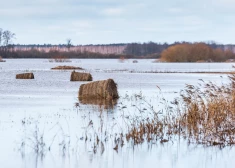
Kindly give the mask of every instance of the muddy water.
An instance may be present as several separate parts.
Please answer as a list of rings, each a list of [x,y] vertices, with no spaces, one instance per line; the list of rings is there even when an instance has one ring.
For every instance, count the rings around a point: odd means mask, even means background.
[[[0,64],[0,163],[1,167],[12,168],[17,167],[36,168],[56,167],[60,168],[75,167],[152,167],[157,165],[163,167],[233,167],[235,154],[234,148],[229,147],[221,149],[217,147],[205,147],[194,144],[188,145],[186,141],[177,137],[171,142],[164,144],[149,144],[145,143],[135,147],[131,144],[126,143],[117,153],[114,149],[113,135],[126,127],[120,118],[134,115],[139,108],[143,108],[144,104],[135,99],[135,94],[142,95],[149,104],[153,105],[156,111],[165,108],[158,104],[163,96],[168,102],[179,95],[180,90],[184,88],[185,84],[197,84],[200,79],[219,84],[223,84],[228,82],[226,75],[217,74],[153,73],[145,73],[148,72],[187,72],[206,71],[211,72],[226,71],[231,71],[233,64],[227,63],[179,63],[175,64],[167,63],[153,63],[152,60],[138,60],[138,63],[134,63],[130,60],[121,63],[117,60],[99,60],[95,59],[77,60],[73,60],[67,63],[51,63],[45,59],[13,59]],[[100,80],[109,78],[113,78],[118,84],[118,90],[121,97],[114,105],[113,108],[104,109],[99,102],[98,105],[90,103],[79,102],[77,98],[78,90],[80,85],[86,82],[70,82],[70,75],[71,71],[58,71],[49,69],[59,65],[66,65],[79,66],[92,74],[94,80]],[[107,131],[108,139],[104,144],[104,152],[99,147],[94,153],[94,138],[97,134],[101,135],[101,128]],[[23,72],[30,72],[34,72],[35,80],[15,80],[15,74]],[[90,121],[93,121],[93,127],[88,127]],[[103,122],[103,127],[101,127],[101,117]],[[88,139],[85,143],[86,134]]]

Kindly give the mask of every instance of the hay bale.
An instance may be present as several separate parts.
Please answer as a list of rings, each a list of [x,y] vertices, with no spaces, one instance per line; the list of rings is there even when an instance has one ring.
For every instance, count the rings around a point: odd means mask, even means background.
[[[106,79],[108,80],[97,81],[81,85],[79,91],[79,98],[84,98],[101,99],[114,99],[119,97],[118,95],[117,88],[117,84],[112,80],[114,79]]]
[[[34,79],[34,74],[32,73],[21,73],[23,74],[18,74],[16,75],[16,79]]]
[[[73,71],[71,74],[70,81],[92,81],[92,75],[89,73],[82,73]]]
[[[79,70],[83,70],[84,69],[80,67],[70,66],[58,66],[50,69],[55,70],[75,70],[75,69]]]

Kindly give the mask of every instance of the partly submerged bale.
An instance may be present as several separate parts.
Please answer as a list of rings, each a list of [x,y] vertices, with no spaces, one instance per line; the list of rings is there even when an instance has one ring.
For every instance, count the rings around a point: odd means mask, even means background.
[[[16,75],[16,79],[34,79],[34,74],[32,73],[24,73],[22,74],[18,74]]]
[[[71,74],[70,81],[92,81],[92,75],[89,73],[82,73],[73,71]]]
[[[114,99],[119,97],[118,94],[117,88],[117,84],[112,80],[114,79],[106,79],[108,80],[97,81],[81,85],[79,91],[79,98],[83,98],[100,99],[98,98],[105,99]]]
[[[58,66],[50,69],[55,70],[75,70],[75,69],[79,70],[83,70],[84,69],[80,67],[70,66]]]

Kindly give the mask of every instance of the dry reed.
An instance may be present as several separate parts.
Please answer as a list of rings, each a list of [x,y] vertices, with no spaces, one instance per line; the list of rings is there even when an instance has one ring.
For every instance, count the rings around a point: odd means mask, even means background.
[[[202,85],[198,87],[190,85],[187,85],[185,91],[181,95],[183,102],[184,108],[178,118],[181,128],[185,128],[184,129],[190,139],[194,140],[198,143],[208,144],[213,145],[226,145],[235,144],[235,75],[231,75],[229,76],[231,83],[227,85],[218,86],[210,82]],[[200,88],[203,87],[203,90]]]
[[[211,145],[218,145],[223,146],[235,144],[235,74],[229,76],[231,83],[227,85],[218,86],[210,82],[199,85],[200,86],[186,85],[186,89],[181,92],[181,97],[174,100],[171,105],[167,104],[165,116],[161,116],[156,112],[151,113],[147,118],[135,118],[131,121],[131,125],[128,126],[128,131],[126,135],[126,141],[133,140],[134,144],[138,144],[142,143],[146,140],[149,142],[157,140],[160,140],[160,143],[168,142],[174,134],[181,137],[187,138],[189,142],[194,142],[198,144]]]

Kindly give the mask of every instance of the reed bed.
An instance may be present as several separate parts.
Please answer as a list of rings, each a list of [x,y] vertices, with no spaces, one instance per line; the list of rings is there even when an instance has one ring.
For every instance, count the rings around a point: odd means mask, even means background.
[[[90,73],[86,73],[76,72],[74,70],[71,74],[70,81],[92,81],[92,75]]]
[[[198,87],[190,85],[187,85],[185,90],[181,95],[183,102],[184,107],[181,113],[178,117],[178,121],[181,129],[185,131],[190,139],[195,141],[198,143],[213,145],[228,145],[235,144],[235,75],[230,75],[230,84],[228,85],[217,86],[211,82],[207,83],[204,83]]]
[[[218,145],[223,146],[235,144],[235,75],[230,75],[230,84],[219,86],[211,82],[207,83],[202,82],[199,86],[187,85],[185,89],[181,93],[180,98],[176,98],[170,105],[166,104],[165,114],[163,116],[156,112],[151,113],[147,118],[135,119],[132,120],[132,124],[128,126],[129,128],[125,138],[128,140],[133,140],[134,144],[140,144],[147,140],[149,142],[158,140],[162,143],[167,142],[175,135],[186,138],[188,142],[207,145]]]

